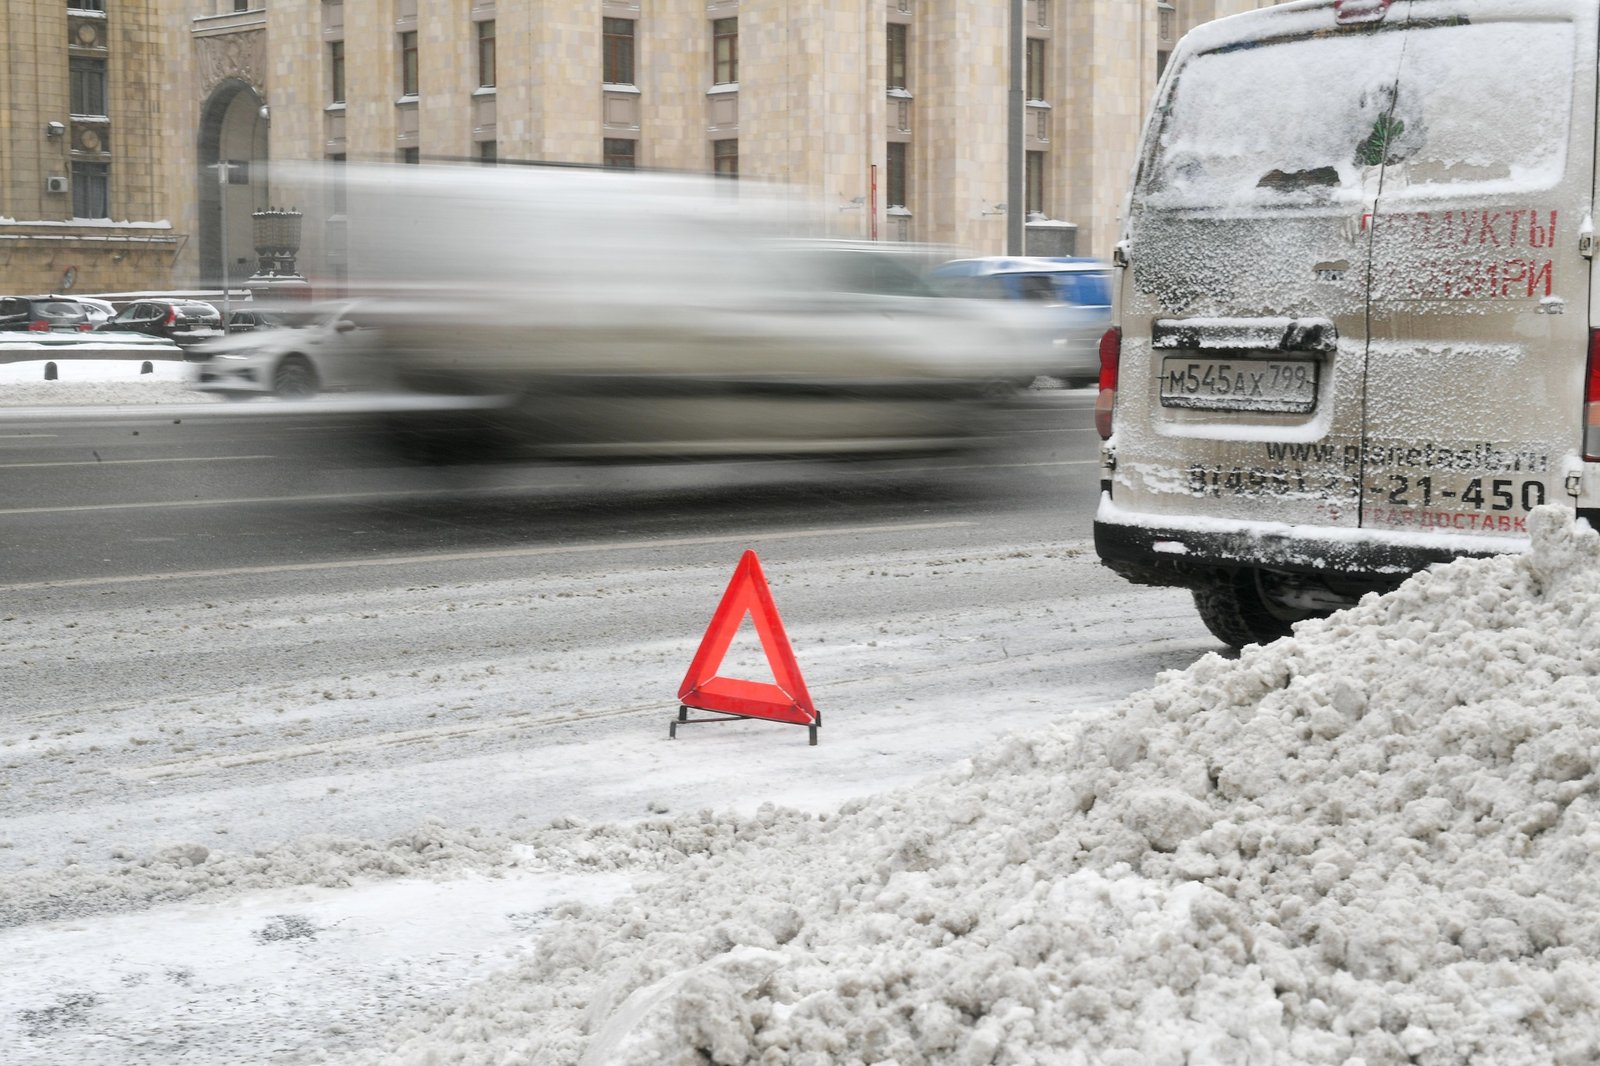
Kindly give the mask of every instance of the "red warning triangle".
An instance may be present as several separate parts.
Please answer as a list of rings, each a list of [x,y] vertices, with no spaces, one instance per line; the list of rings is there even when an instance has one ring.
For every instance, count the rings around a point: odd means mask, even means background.
[[[761,718],[814,726],[821,720],[811,701],[756,554],[748,549],[742,556],[680,687],[679,700],[684,706],[746,717]],[[746,614],[751,616],[775,682],[768,683],[717,676],[718,670]]]

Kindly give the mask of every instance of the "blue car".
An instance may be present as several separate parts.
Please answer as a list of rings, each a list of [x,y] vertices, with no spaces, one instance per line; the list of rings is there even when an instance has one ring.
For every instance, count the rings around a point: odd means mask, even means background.
[[[975,257],[948,261],[928,271],[930,280],[944,295],[1016,301],[1038,307],[1039,330],[1051,351],[1052,375],[1072,385],[1087,385],[1099,375],[1098,340],[1111,323],[1111,268],[1100,260],[1084,257]]]

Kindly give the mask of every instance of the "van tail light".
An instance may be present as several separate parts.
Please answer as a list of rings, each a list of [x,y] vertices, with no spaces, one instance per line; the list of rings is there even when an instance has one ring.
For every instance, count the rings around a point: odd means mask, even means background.
[[[88,321],[85,321],[78,324],[77,327],[78,331],[83,332],[87,332],[92,331],[94,327],[92,322]]]
[[[1114,412],[1120,367],[1120,354],[1122,335],[1120,327],[1112,327],[1105,332],[1100,340],[1099,351],[1100,366],[1099,389],[1095,407],[1095,425],[1101,440],[1109,439],[1112,433]]]
[[[1584,395],[1583,458],[1587,461],[1600,461],[1600,330],[1591,330],[1590,334]]]
[[[30,332],[48,332],[50,328],[49,322],[42,320],[34,320],[29,322],[27,329]]]
[[[177,318],[177,313],[175,305],[169,307],[165,320],[163,324],[167,327],[171,327],[175,325]]]

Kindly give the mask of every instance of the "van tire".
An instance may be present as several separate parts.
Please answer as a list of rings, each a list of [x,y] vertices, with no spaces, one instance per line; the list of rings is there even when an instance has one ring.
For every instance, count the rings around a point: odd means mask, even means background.
[[[1293,620],[1283,617],[1284,612],[1274,610],[1262,590],[1260,575],[1254,570],[1247,568],[1217,575],[1204,583],[1193,586],[1191,590],[1197,610],[1205,626],[1216,638],[1235,650],[1250,644],[1266,644],[1291,633]]]

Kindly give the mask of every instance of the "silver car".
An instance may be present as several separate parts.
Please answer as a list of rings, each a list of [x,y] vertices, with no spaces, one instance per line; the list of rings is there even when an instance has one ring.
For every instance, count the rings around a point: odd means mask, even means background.
[[[358,304],[344,302],[297,311],[279,311],[274,317],[288,328],[253,330],[210,341],[196,348],[190,382],[192,388],[233,398],[269,395],[285,399],[305,399],[325,391],[379,389],[387,383],[377,351],[380,332],[367,323]]]

